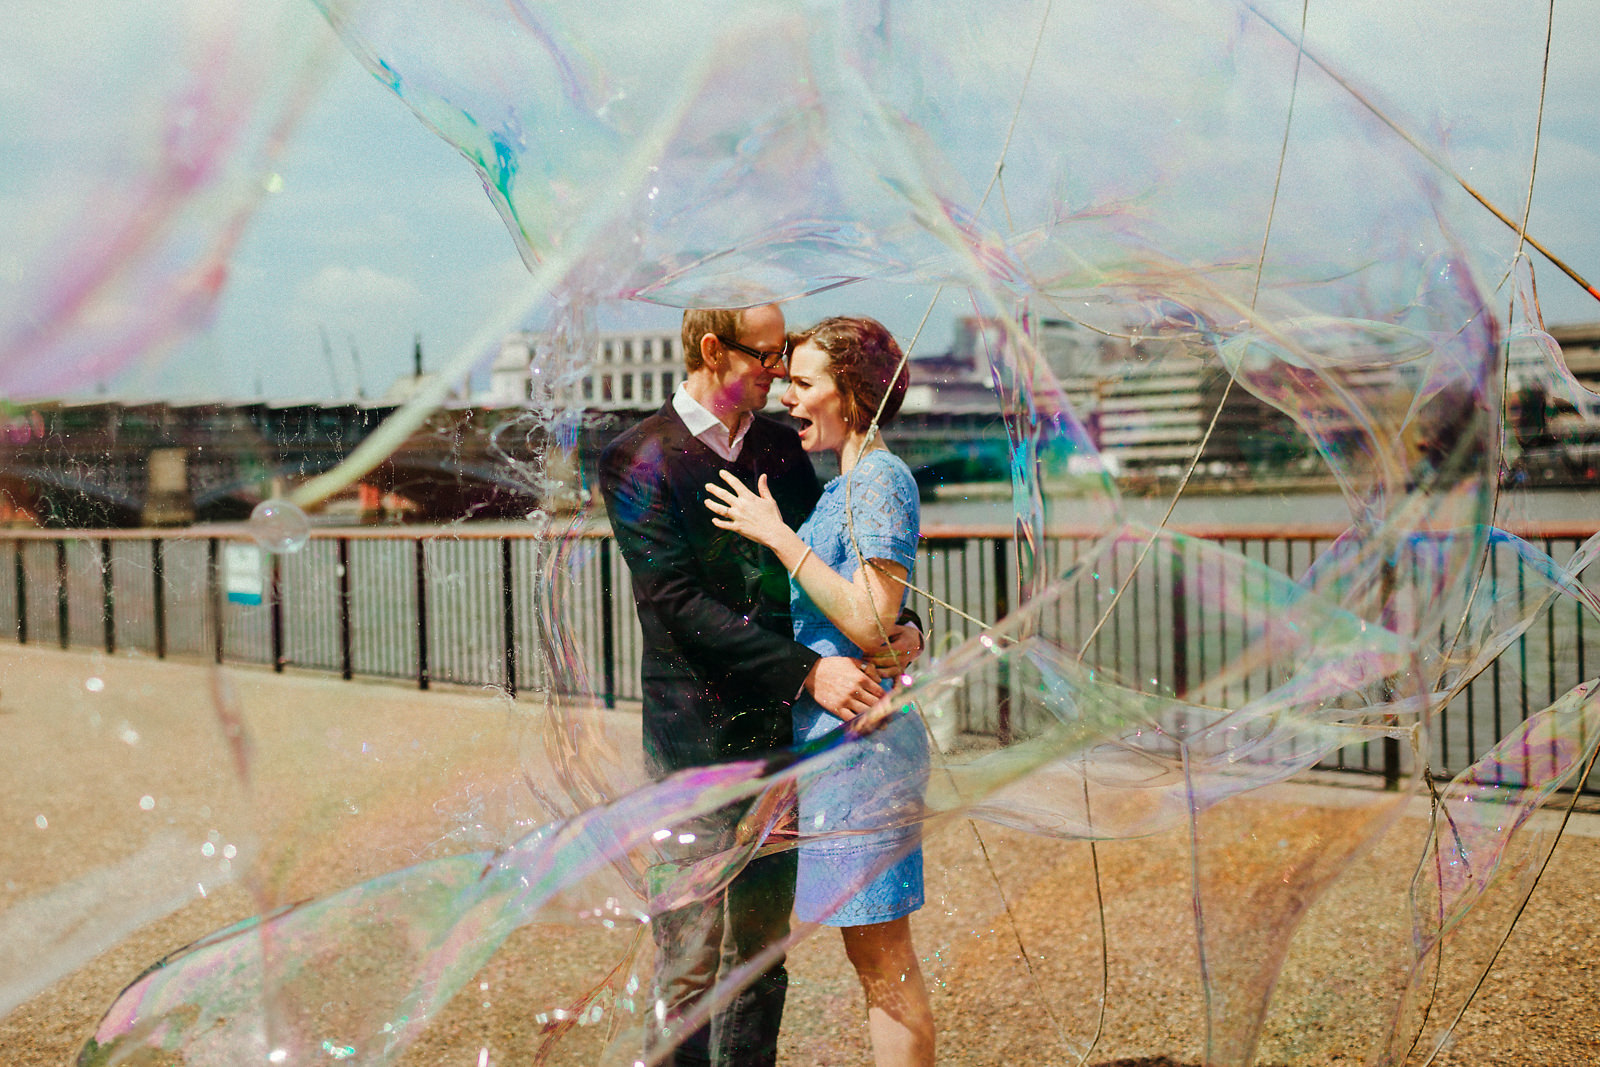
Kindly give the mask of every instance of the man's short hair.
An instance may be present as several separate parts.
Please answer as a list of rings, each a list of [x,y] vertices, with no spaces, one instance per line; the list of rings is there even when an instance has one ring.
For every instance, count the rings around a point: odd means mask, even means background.
[[[683,314],[681,339],[686,370],[692,372],[702,367],[701,339],[707,334],[736,341],[743,309],[687,309]]]

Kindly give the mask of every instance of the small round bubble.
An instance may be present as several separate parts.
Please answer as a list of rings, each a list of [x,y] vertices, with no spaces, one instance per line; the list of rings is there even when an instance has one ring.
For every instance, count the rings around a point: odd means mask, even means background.
[[[270,552],[284,554],[296,552],[307,543],[310,533],[310,522],[303,510],[291,502],[280,499],[272,499],[261,502],[252,510],[248,526],[250,534],[260,547]]]

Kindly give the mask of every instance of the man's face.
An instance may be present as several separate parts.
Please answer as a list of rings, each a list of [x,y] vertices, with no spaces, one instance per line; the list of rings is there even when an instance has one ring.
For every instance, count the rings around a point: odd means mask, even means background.
[[[721,377],[724,393],[732,399],[738,411],[758,411],[765,407],[773,382],[784,375],[782,364],[769,370],[755,357],[730,346],[721,345],[725,363]],[[786,324],[781,310],[775,304],[745,309],[739,320],[738,335],[733,339],[746,348],[763,353],[778,353],[783,350],[786,338]]]

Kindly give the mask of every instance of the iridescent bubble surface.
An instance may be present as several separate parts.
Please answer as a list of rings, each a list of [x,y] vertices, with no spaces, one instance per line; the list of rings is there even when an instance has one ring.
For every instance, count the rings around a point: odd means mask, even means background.
[[[1457,180],[1517,219],[1532,186],[1545,27],[1516,4],[1352,5],[1336,14],[1289,3],[950,4],[688,4],[655,17],[633,3],[318,2],[348,51],[463,158],[462,182],[480,181],[537,284],[503,312],[547,328],[534,360],[548,383],[576,380],[601,319],[626,304],[707,305],[783,298],[796,325],[877,294],[920,307],[954,296],[980,323],[990,413],[1003,425],[1016,553],[1005,617],[918,667],[890,708],[949,738],[1004,678],[1014,737],[941,752],[920,806],[879,815],[954,836],[1004,827],[1043,841],[1179,848],[1186,860],[1159,959],[1192,978],[1184,1055],[1222,1065],[1280,1055],[1265,1038],[1281,973],[1317,903],[1392,835],[1410,798],[1437,788],[1436,820],[1411,865],[1409,929],[1369,948],[1387,969],[1357,1008],[1359,1041],[1312,1052],[1413,1064],[1442,1039],[1490,957],[1451,940],[1474,924],[1503,933],[1549,847],[1526,832],[1532,806],[1582,777],[1600,734],[1589,689],[1561,687],[1513,653],[1559,607],[1599,624],[1583,574],[1595,544],[1565,559],[1509,531],[1525,502],[1504,482],[1512,378],[1588,402],[1541,319],[1534,283],[1566,284]],[[583,606],[571,575],[597,550],[576,514],[549,507],[516,558],[535,591],[508,611],[534,638],[546,688],[442,724],[419,705],[350,708],[320,679],[262,705],[251,683],[216,674],[201,717],[144,714],[131,689],[172,684],[139,664],[96,668],[11,750],[15,773],[93,765],[78,805],[42,774],[13,819],[21,843],[7,872],[2,1005],[17,1006],[153,917],[213,918],[107,1007],[81,1063],[158,1049],[198,1064],[426,1059],[449,1014],[502,999],[538,1024],[537,1054],[600,1063],[656,1057],[748,976],[732,975],[694,1018],[652,1021],[646,920],[709,899],[762,848],[765,826],[688,868],[667,865],[654,846],[710,807],[793,788],[876,740],[866,732],[772,761],[647,781],[629,719],[580,697],[600,690],[568,619]],[[167,35],[201,54],[156,82],[155,128],[126,127],[136,180],[104,183],[103,222],[69,224],[36,175],[21,196],[39,215],[12,256],[27,283],[0,300],[6,395],[33,395],[145,358],[204,321],[278,135],[313,82],[297,73],[308,42],[180,5]],[[1182,367],[1259,403],[1258,454],[1280,446],[1335,480],[1349,515],[1341,536],[1280,567],[1220,542],[1131,520],[1104,424],[1083,417],[1072,379],[1033,329],[1044,317],[1111,340],[1126,367]],[[1477,678],[1503,674],[1550,699],[1445,783],[1429,782],[1430,755]],[[1127,633],[1176,625],[1171,609],[1120,595],[1134,568],[1183,588],[1207,662],[1180,688],[1119,657]],[[556,492],[584,425],[552,384],[498,442],[507,477]],[[1277,792],[1320,765],[1392,744],[1404,755],[1398,787],[1352,815]],[[1083,986],[1028,986],[1060,1019],[1063,1055],[1095,1049],[1098,967],[1079,943],[1001,941],[1003,956],[1089,959]],[[1007,863],[965,845],[936,877],[954,888],[938,906],[988,933],[1006,926],[972,886]],[[274,498],[246,528],[269,551],[295,553],[310,530],[300,505]],[[542,964],[535,975],[501,976],[495,951],[518,937]],[[112,42],[128,85],[163,67],[127,42]],[[516,434],[539,428],[556,443],[534,464],[517,458]],[[52,843],[71,836],[95,858],[54,868]],[[202,903],[220,887],[237,890],[226,916]],[[89,808],[112,813],[105,848]],[[312,727],[289,712],[327,709]]]

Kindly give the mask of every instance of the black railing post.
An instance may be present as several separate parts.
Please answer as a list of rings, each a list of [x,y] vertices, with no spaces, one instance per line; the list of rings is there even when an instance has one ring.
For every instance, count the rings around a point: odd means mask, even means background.
[[[270,584],[268,592],[270,599],[269,606],[271,649],[273,668],[276,673],[282,673],[286,662],[284,632],[284,616],[282,600],[282,568],[281,555],[275,552],[271,554]]]
[[[1398,790],[1401,779],[1401,744],[1399,738],[1392,736],[1386,736],[1383,740],[1383,776],[1386,790]],[[1391,692],[1385,696],[1392,696]]]
[[[1553,605],[1546,613],[1547,682],[1546,697],[1547,704],[1552,704],[1556,701],[1558,690],[1556,679],[1557,673],[1556,647],[1557,643],[1556,626],[1556,612]],[[1553,555],[1554,547],[1551,539],[1547,537],[1542,544],[1546,555]],[[1524,719],[1528,718],[1528,710],[1524,709]],[[1552,759],[1556,753],[1552,748]],[[1583,678],[1581,672],[1578,677]]]
[[[112,567],[112,544],[110,538],[102,538],[100,543],[102,572],[102,594],[104,643],[107,654],[115,654],[115,614],[114,581]]]
[[[208,597],[213,616],[214,661],[219,664],[224,661],[225,635],[225,619],[223,610],[220,542],[218,537],[210,537],[208,541]]]
[[[1011,708],[1012,698],[1009,664],[1002,659],[998,664],[997,693],[997,741],[1001,746],[1009,745],[1012,739]],[[994,617],[996,626],[1009,614],[1009,599],[1007,586],[1006,539],[997,537],[993,545]]]
[[[1502,690],[1502,654],[1493,660],[1490,670],[1492,680],[1491,693],[1491,708],[1492,728],[1491,737],[1497,739],[1505,736],[1503,721]],[[1491,548],[1489,557],[1490,587],[1498,593],[1500,587],[1498,579],[1498,566],[1499,552]],[[1503,780],[1501,776],[1503,772],[1497,768],[1495,782],[1498,786]]]
[[[604,706],[608,709],[615,709],[616,665],[613,609],[612,554],[612,544],[610,538],[601,539],[599,556],[600,574],[601,622],[603,673],[603,692]]]
[[[515,698],[517,691],[517,659],[515,638],[514,596],[511,540],[503,536],[500,540],[501,554],[505,687],[507,694]]]
[[[24,563],[22,541],[13,541],[16,590],[16,624],[18,643],[26,645],[28,638],[27,595],[26,572]]]
[[[67,549],[64,537],[55,541],[56,551],[58,625],[59,645],[65,650],[70,644]]]
[[[153,620],[156,656],[160,659],[164,659],[166,654],[166,629],[164,559],[164,540],[158,536],[152,539],[152,568]]]
[[[428,690],[430,682],[428,652],[428,589],[425,542],[419,535],[414,541],[414,555],[416,602],[417,662],[417,678],[419,690]]]
[[[1386,790],[1395,790],[1399,788],[1401,777],[1401,750],[1399,737],[1385,736],[1382,743],[1383,763],[1382,771]],[[1395,625],[1390,605],[1394,592],[1397,574],[1395,562],[1392,557],[1384,561],[1380,574],[1380,601],[1383,625],[1391,628]],[[1381,688],[1382,697],[1385,703],[1392,706],[1398,691],[1397,681],[1395,675],[1388,675],[1383,680]],[[1393,726],[1399,718],[1391,713],[1385,716],[1385,722]]]
[[[1172,657],[1172,680],[1173,692],[1176,697],[1182,697],[1189,691],[1188,632],[1186,582],[1185,566],[1181,546],[1172,554],[1170,581],[1171,585],[1172,637],[1171,651]]]
[[[349,540],[340,536],[336,542],[337,556],[340,655],[341,659],[341,675],[344,680],[351,680],[353,673],[351,623],[351,586]]]

